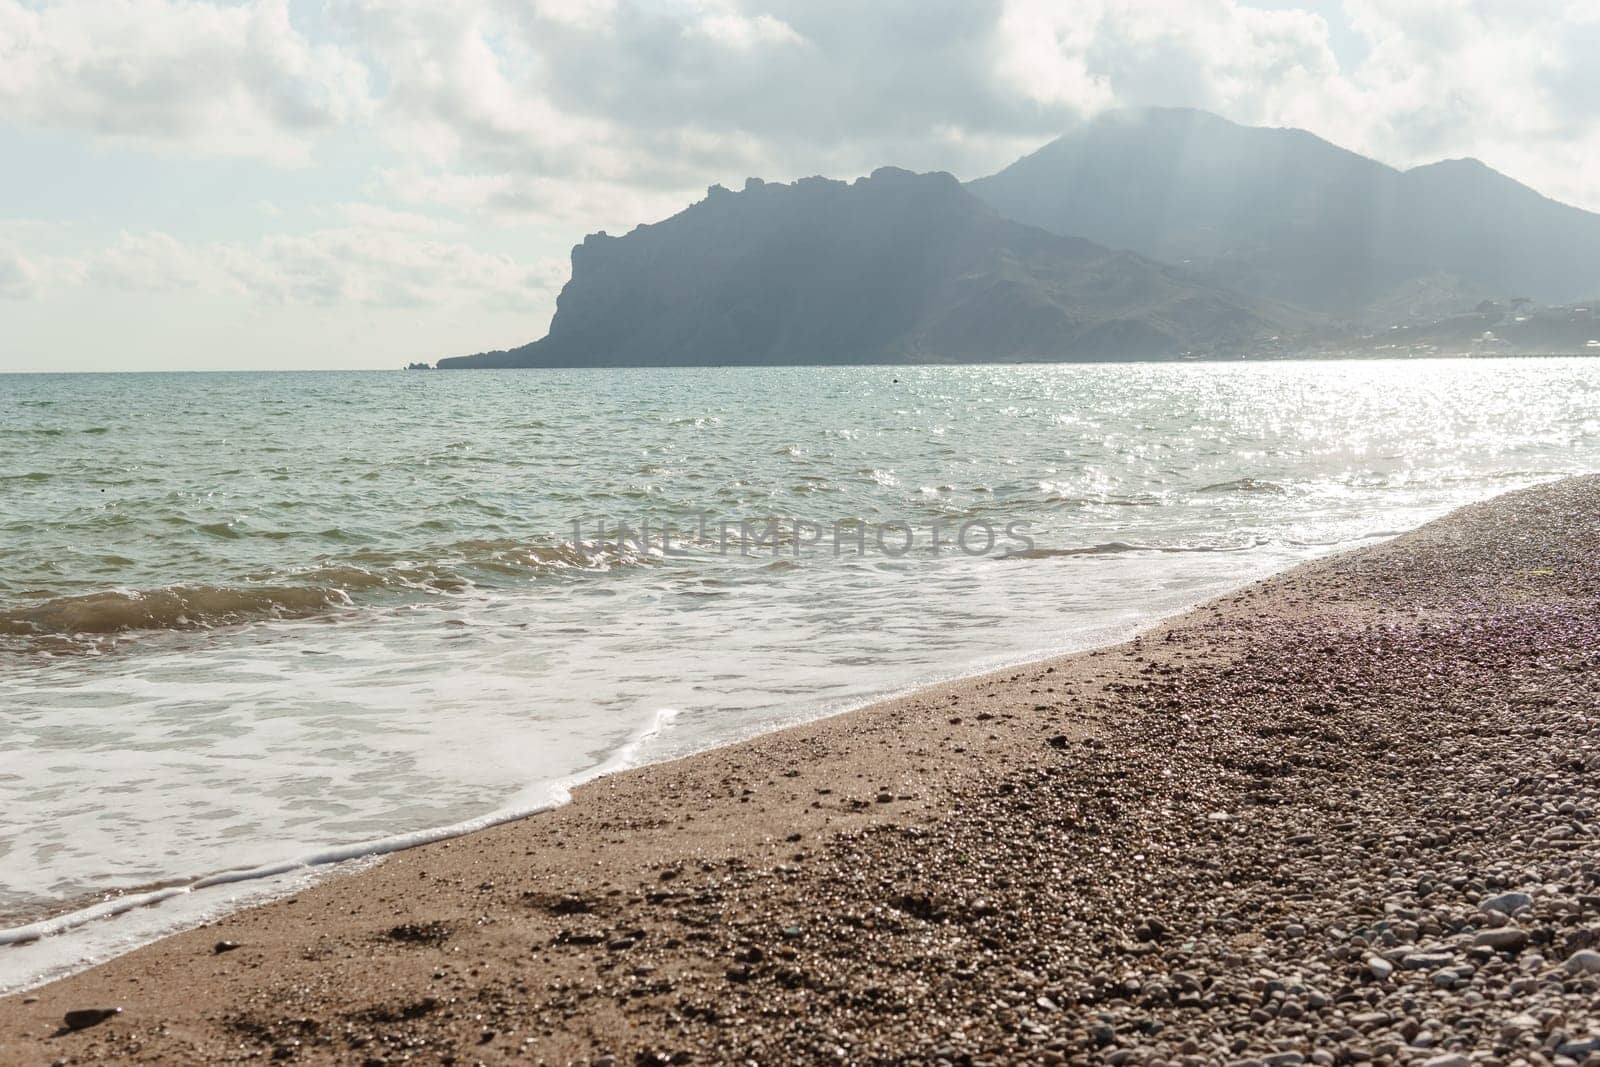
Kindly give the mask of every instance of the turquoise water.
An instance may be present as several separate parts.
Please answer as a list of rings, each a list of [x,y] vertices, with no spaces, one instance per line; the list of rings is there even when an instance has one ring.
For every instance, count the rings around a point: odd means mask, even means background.
[[[1600,361],[1576,359],[1173,365],[0,377],[0,914],[17,922],[89,896],[440,826],[559,796],[561,785],[602,767],[681,754],[949,674],[1106,639],[1214,593],[1312,556],[1403,530],[1464,502],[1600,463]],[[775,546],[741,544],[738,521],[776,517],[786,531]],[[674,555],[614,532],[677,523]],[[993,549],[966,555],[951,541],[965,522],[971,547]]]

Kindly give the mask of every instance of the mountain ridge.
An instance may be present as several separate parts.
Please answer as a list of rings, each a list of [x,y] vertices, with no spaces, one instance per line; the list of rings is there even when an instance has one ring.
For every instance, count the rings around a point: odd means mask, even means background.
[[[739,192],[716,185],[683,211],[617,236],[591,234],[572,250],[572,272],[545,337],[519,347],[443,359],[439,367],[608,366],[1137,359],[1395,349],[1404,337],[1418,350],[1466,343],[1475,327],[1480,347],[1559,342],[1591,351],[1584,302],[1600,297],[1600,215],[1560,203],[1470,157],[1400,169],[1293,127],[1248,127],[1200,110],[1155,108],[1102,113],[988,177],[962,184],[949,174],[884,167],[851,183],[817,176],[779,184],[750,178]],[[1482,309],[1566,303],[1576,310],[1529,320]]]
[[[1284,127],[1247,127],[1193,108],[1111,111],[1088,121],[992,175],[969,182],[967,187],[1007,217],[1205,271],[1220,284],[1344,318],[1370,321],[1369,311],[1420,279],[1451,277],[1463,308],[1480,300],[1526,296],[1553,304],[1600,297],[1600,215],[1553,200],[1476,159],[1445,160],[1403,169],[1352,152],[1307,131]]]
[[[1200,346],[1258,344],[1304,321],[1301,312],[1235,294],[1177,268],[1074,236],[1058,235],[999,216],[943,171],[920,175],[888,166],[849,183],[815,176],[783,185],[750,178],[738,193],[713,185],[706,198],[663,221],[638,227],[621,237],[593,233],[572,250],[573,271],[545,337],[519,348],[440,360],[439,367],[606,366],[1125,359],[1173,357]]]

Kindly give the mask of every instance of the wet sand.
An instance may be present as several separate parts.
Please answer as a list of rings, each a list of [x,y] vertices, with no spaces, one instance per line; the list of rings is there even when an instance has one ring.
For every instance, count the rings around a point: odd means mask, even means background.
[[[67,980],[0,1001],[0,1063],[152,1062],[539,1063],[1234,1063],[1600,1064],[1600,743],[1600,477],[1572,479],[1476,505],[1382,546],[1309,564],[1179,617],[1127,644],[966,680],[672,763],[612,776],[578,789],[570,806],[468,837],[396,855],[375,868],[162,941]],[[68,1011],[117,1008],[122,1013],[73,1032],[63,1025]]]

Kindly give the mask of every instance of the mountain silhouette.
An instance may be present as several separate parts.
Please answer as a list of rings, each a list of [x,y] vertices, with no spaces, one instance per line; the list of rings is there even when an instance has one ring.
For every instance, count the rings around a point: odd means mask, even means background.
[[[1465,308],[1479,300],[1524,297],[1544,303],[1569,303],[1600,297],[1600,215],[1560,204],[1474,160],[1452,160],[1402,171],[1345,150],[1303,130],[1244,127],[1200,110],[1147,109],[1108,112],[968,188],[1007,218],[1189,267],[1223,286],[1341,317],[1382,321],[1404,315],[1414,298],[1418,315],[1435,313],[1443,303]]]
[[[810,177],[788,185],[751,179],[739,193],[713,186],[704,200],[659,223],[639,226],[625,236],[591,235],[572,251],[572,278],[561,292],[547,337],[519,348],[440,360],[439,367],[614,366],[898,362],[961,362],[1142,359],[1251,348],[1304,324],[1303,314],[1269,301],[1241,295],[1180,268],[1003,218],[948,175],[884,168],[851,183]]]

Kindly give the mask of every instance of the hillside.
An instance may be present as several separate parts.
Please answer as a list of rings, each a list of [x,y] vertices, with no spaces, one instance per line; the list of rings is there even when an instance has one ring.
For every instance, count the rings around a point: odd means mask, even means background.
[[[1373,321],[1405,315],[1412,294],[1427,294],[1418,316],[1469,306],[1480,300],[1527,297],[1542,303],[1571,303],[1600,297],[1600,215],[1557,203],[1474,160],[1453,160],[1401,171],[1338,147],[1302,130],[1243,127],[1199,110],[1151,109],[1107,113],[968,188],[1005,216],[1058,233],[1074,235],[1198,270],[1220,285],[1338,316]]]
[[[740,193],[713,186],[706,199],[657,224],[640,226],[625,236],[592,235],[573,250],[571,274],[546,337],[516,349],[441,360],[439,367],[612,366],[894,362],[982,362],[1161,358],[1270,345],[1274,336],[1303,326],[1305,316],[1268,301],[1245,297],[1182,270],[1076,237],[1062,236],[1000,217],[947,174],[917,174],[886,167],[852,183],[813,178],[786,185],[750,180]]]

